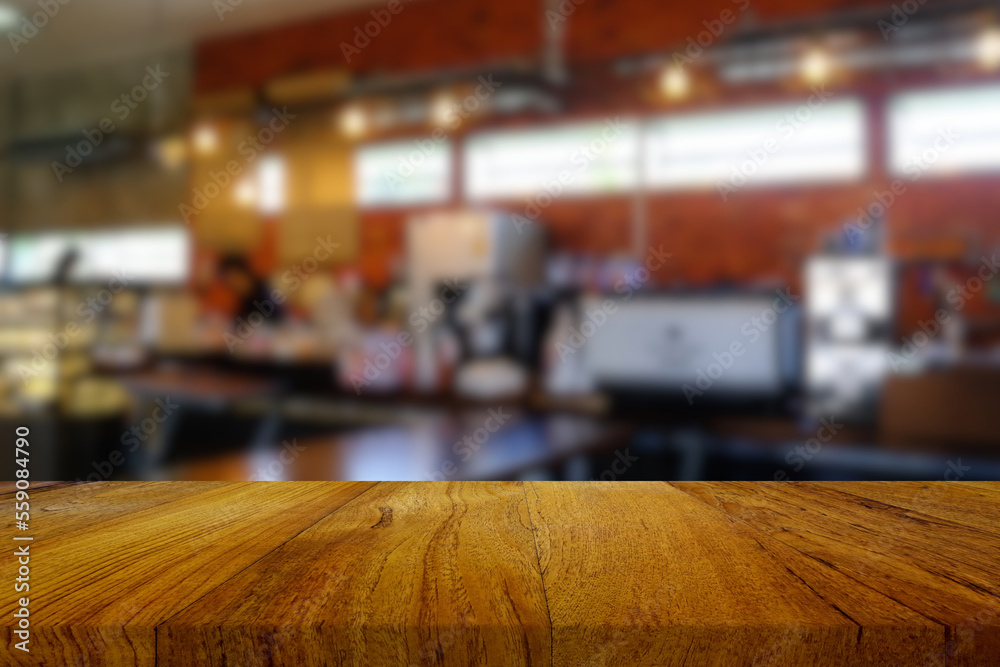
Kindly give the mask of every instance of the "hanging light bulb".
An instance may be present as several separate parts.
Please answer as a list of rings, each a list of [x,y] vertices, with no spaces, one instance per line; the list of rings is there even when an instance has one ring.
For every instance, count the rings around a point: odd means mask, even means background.
[[[819,84],[823,83],[828,79],[831,68],[830,60],[827,54],[823,50],[816,48],[807,53],[802,62],[801,69],[802,74],[806,81],[811,84]]]
[[[680,65],[670,65],[662,73],[660,77],[660,88],[664,95],[671,99],[680,99],[688,95],[690,88],[690,79],[686,71]]]
[[[450,93],[442,93],[434,98],[431,107],[431,118],[433,125],[441,127],[447,126],[453,117],[453,110],[456,102]]]
[[[168,169],[175,169],[181,166],[188,155],[188,147],[187,143],[182,135],[177,135],[164,138],[158,141],[154,146],[154,155],[161,165]]]
[[[979,64],[984,68],[990,70],[997,69],[1000,65],[1000,29],[992,27],[985,30],[978,39],[976,46],[976,53]]]
[[[253,177],[246,177],[238,182],[234,191],[234,198],[237,204],[243,208],[250,208],[254,206],[257,200],[257,190]]]
[[[195,128],[193,134],[193,144],[196,152],[201,155],[208,155],[214,153],[218,146],[218,134],[214,126],[208,123],[202,123]]]
[[[21,18],[21,14],[14,8],[7,4],[0,4],[0,29],[9,30],[16,28]]]
[[[349,137],[354,138],[362,136],[367,129],[368,123],[367,116],[363,108],[358,105],[350,105],[342,110],[339,119],[340,130]]]

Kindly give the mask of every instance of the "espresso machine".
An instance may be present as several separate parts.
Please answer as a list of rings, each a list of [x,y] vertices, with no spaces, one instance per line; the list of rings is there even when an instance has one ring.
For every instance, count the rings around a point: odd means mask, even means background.
[[[540,337],[545,326],[544,287],[545,237],[542,225],[490,210],[463,210],[414,216],[407,225],[407,267],[411,309],[410,327],[414,338],[414,362],[415,384],[419,391],[431,392],[444,390],[450,377],[451,388],[460,395],[484,400],[524,392],[536,365]]]

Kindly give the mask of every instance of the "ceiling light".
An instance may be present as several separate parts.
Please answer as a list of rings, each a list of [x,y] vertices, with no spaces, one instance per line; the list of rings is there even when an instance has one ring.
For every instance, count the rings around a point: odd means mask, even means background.
[[[11,6],[4,4],[0,4],[0,29],[7,30],[15,28],[22,17],[19,12]]]
[[[259,167],[258,180],[259,185],[258,204],[259,212],[266,215],[273,215],[282,213],[285,209],[286,195],[286,166],[284,158],[279,155],[271,155],[262,159]]]
[[[216,130],[212,125],[205,123],[196,127],[193,134],[193,141],[195,150],[202,155],[207,155],[213,153],[216,149],[218,145],[218,134]]]
[[[447,126],[453,116],[453,110],[455,105],[455,101],[451,94],[445,93],[436,97],[432,103],[431,110],[431,117],[433,125],[442,127]]]
[[[814,49],[807,54],[803,59],[801,68],[802,74],[808,83],[813,84],[820,84],[826,81],[829,75],[831,66],[829,58],[822,50]]]
[[[187,144],[183,136],[178,135],[165,138],[156,143],[154,148],[155,156],[159,160],[160,164],[169,169],[176,169],[182,165],[187,156]]]
[[[359,106],[353,105],[344,109],[341,113],[339,120],[340,127],[342,132],[349,137],[355,138],[363,135],[368,127],[366,112]]]
[[[983,33],[979,38],[976,47],[977,59],[982,67],[993,70],[1000,67],[1000,31],[996,28],[990,28]]]
[[[670,99],[679,99],[684,97],[688,94],[690,87],[690,80],[685,70],[682,67],[674,65],[665,69],[660,78],[660,87],[662,92]]]
[[[249,208],[253,207],[257,200],[257,193],[255,184],[252,178],[247,177],[238,182],[234,191],[234,198],[237,204],[243,208]]]

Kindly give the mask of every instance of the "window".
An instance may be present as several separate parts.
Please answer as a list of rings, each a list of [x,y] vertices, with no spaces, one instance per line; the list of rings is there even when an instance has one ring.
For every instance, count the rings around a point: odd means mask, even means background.
[[[366,145],[357,150],[355,161],[355,178],[356,198],[361,207],[399,206],[447,202],[451,197],[452,161],[451,144],[446,140],[438,141],[429,137],[405,141]]]
[[[638,182],[638,131],[636,121],[615,118],[599,122],[578,123],[531,130],[509,130],[483,133],[468,139],[465,148],[465,193],[470,200],[518,198],[548,191],[552,194],[597,194],[615,192],[635,187]]]
[[[72,249],[77,255],[69,277],[72,282],[87,284],[100,284],[125,276],[131,284],[174,284],[184,282],[189,275],[190,243],[188,230],[182,226],[159,226],[146,228],[128,228],[99,231],[72,232],[49,232],[38,234],[16,235],[11,238],[9,280],[16,284],[31,284],[53,280],[61,262]]]
[[[889,137],[889,168],[896,175],[904,174],[915,179],[925,173],[938,174],[1000,170],[1000,86],[991,85],[969,88],[922,91],[899,95],[891,100],[888,111]]]
[[[863,107],[859,100],[821,101],[815,97],[800,105],[772,106],[743,110],[674,116],[651,122],[646,127],[644,173],[647,186],[668,188],[713,187],[723,190],[723,184],[733,189],[748,185],[858,179],[865,171],[865,129]]]

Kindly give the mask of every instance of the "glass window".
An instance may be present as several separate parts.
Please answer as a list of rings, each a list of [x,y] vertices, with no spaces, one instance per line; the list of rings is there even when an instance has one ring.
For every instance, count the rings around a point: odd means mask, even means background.
[[[577,123],[529,130],[510,130],[487,132],[469,138],[465,147],[465,195],[472,200],[517,198],[547,191],[551,194],[597,194],[614,192],[635,187],[638,182],[638,124],[632,119],[610,118],[602,122]]]
[[[898,95],[891,100],[888,110],[889,140],[889,168],[895,174],[917,178],[925,173],[938,174],[1000,170],[1000,86],[991,85],[969,88],[922,91]]]
[[[356,199],[361,207],[400,206],[439,203],[448,201],[451,197],[452,161],[452,149],[449,141],[428,137],[411,140],[372,144],[360,147],[355,155],[355,177]]]
[[[802,104],[763,107],[734,111],[678,115],[649,122],[645,134],[645,179],[648,186],[671,188],[705,187],[737,189],[746,185],[791,183],[813,181],[858,179],[865,173],[865,123],[862,103],[856,99],[824,101],[814,96]]]

